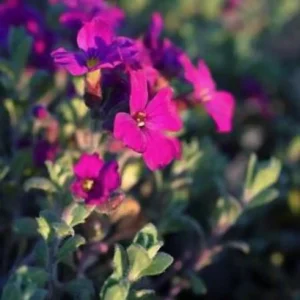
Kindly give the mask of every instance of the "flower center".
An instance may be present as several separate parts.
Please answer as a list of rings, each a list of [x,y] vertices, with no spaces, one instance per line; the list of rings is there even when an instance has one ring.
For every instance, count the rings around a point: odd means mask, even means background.
[[[211,94],[210,89],[206,88],[205,88],[201,89],[201,90],[199,94],[200,97],[203,102],[207,102],[211,100],[212,99],[212,95]]]
[[[95,57],[91,57],[93,58],[88,59],[86,63],[88,68],[92,68],[99,64],[99,59]]]
[[[145,125],[146,113],[144,112],[137,112],[133,117],[136,122],[137,122],[138,127],[144,127]]]
[[[82,184],[82,189],[83,187],[84,191],[88,192],[93,188],[94,182],[93,180],[89,179],[85,179]]]

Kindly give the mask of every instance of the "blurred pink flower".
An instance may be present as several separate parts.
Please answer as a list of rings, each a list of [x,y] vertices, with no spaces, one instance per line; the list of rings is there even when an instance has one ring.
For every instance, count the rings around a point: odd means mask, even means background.
[[[165,135],[163,131],[179,131],[182,126],[182,122],[176,110],[175,106],[172,102],[172,88],[163,88],[157,93],[151,101],[148,101],[147,81],[144,70],[130,72],[131,82],[130,107],[130,113],[121,112],[116,115],[114,125],[114,136],[118,139],[122,140],[125,145],[137,152],[142,153],[145,162],[149,169],[154,170],[165,166],[170,163],[173,159],[180,157],[180,143],[176,138],[172,138]]]
[[[234,96],[230,93],[225,91],[219,91],[216,89],[216,85],[213,79],[210,71],[206,63],[202,60],[198,62],[198,68],[194,67],[193,65],[187,56],[182,59],[184,67],[184,73],[185,79],[193,85],[193,96],[195,100],[201,102],[205,109],[215,122],[217,126],[218,132],[230,132],[232,128],[232,121],[234,112],[235,104]]]
[[[72,183],[71,188],[72,193],[77,197],[81,198],[89,205],[99,205],[105,203],[110,197],[113,192],[119,187],[121,183],[121,179],[118,170],[118,165],[116,161],[113,161],[105,163],[99,156],[97,153],[91,154],[85,154],[87,153],[81,155],[80,159],[74,167],[74,172],[76,177],[74,182]]]

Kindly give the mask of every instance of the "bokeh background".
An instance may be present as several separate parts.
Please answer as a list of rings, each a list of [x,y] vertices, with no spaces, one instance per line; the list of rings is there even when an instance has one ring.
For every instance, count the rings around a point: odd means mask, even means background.
[[[147,220],[155,221],[165,241],[164,250],[175,258],[175,267],[150,283],[141,283],[154,287],[158,294],[157,299],[250,300],[300,300],[300,34],[300,0],[116,0],[109,2],[122,8],[126,13],[126,21],[120,29],[120,33],[137,38],[146,30],[153,12],[161,12],[165,21],[164,36],[170,37],[172,41],[187,52],[194,62],[203,57],[210,67],[220,88],[232,92],[236,99],[236,107],[233,130],[230,134],[217,134],[211,119],[196,110],[184,112],[186,128],[184,160],[174,167],[185,168],[192,183],[181,188],[181,182],[173,181],[173,193],[160,190],[161,177],[168,178],[177,173],[173,169],[154,176],[136,175],[136,165],[128,165],[124,172],[124,189],[130,190],[130,194],[121,210],[107,219],[94,215],[81,230],[92,239],[96,237],[95,226],[112,229],[113,233],[103,239],[108,243],[128,239]],[[2,166],[7,165],[7,157],[13,158],[9,163],[14,173],[9,181],[1,181],[0,187],[1,277],[5,283],[9,268],[10,251],[16,245],[22,245],[26,252],[32,241],[13,237],[9,233],[17,216],[34,216],[37,209],[35,203],[41,194],[22,192],[15,187],[37,172],[32,166],[30,148],[20,151],[17,157],[11,155],[9,123],[17,126],[25,137],[29,129],[25,121],[16,117],[24,115],[25,105],[19,88],[17,110],[13,112],[13,103],[6,100],[15,97],[6,80],[1,78],[1,98],[5,104],[1,105],[0,149]],[[43,82],[37,82],[38,93],[47,94],[51,110],[61,120],[63,147],[68,148],[71,142],[66,142],[71,134],[81,135],[70,124],[74,125],[68,105],[62,103],[67,97],[61,93],[61,87],[49,98],[48,91],[57,84],[51,75],[43,74]],[[246,177],[247,169],[257,168],[255,187],[259,192],[266,191],[252,206],[247,193],[252,185]],[[101,257],[98,262],[100,271],[96,268],[90,270],[91,277],[97,277],[100,283],[104,281],[97,272],[102,272],[106,256]],[[45,1],[27,0],[43,12]],[[82,107],[75,101],[72,109],[83,112]],[[6,72],[2,64],[2,76]],[[50,16],[54,18],[55,11]]]

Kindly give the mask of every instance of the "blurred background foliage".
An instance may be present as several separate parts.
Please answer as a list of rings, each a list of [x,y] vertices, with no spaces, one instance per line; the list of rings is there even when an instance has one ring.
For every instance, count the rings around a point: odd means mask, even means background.
[[[157,299],[249,300],[300,300],[300,79],[300,0],[115,0],[111,2],[126,10],[127,19],[120,32],[135,38],[143,34],[154,11],[161,12],[165,20],[164,34],[188,53],[195,62],[200,58],[205,58],[220,87],[230,91],[235,95],[237,103],[233,132],[225,135],[216,134],[212,121],[200,109],[184,111],[185,129],[181,136],[184,146],[183,159],[162,171],[150,174],[135,157],[121,158],[123,180],[122,187],[127,196],[118,209],[107,216],[93,213],[79,230],[90,244],[81,252],[90,256],[88,261],[77,258],[81,269],[100,286],[111,271],[110,261],[113,243],[121,241],[127,243],[148,220],[155,224],[165,243],[162,250],[174,256],[174,264],[164,275],[150,280],[146,279],[138,284],[143,288],[153,287],[158,293]],[[34,243],[35,222],[23,238],[19,231],[24,223],[14,224],[18,218],[36,217],[40,208],[46,208],[53,203],[53,194],[48,187],[58,179],[54,176],[50,181],[33,181],[47,174],[46,170],[34,169],[30,149],[15,150],[11,145],[17,137],[27,137],[34,125],[26,119],[30,105],[41,98],[60,123],[59,140],[63,149],[57,169],[71,165],[90,137],[88,113],[80,97],[80,80],[73,83],[78,93],[71,102],[65,94],[67,78],[40,71],[34,76],[19,82],[18,86],[11,87],[12,74],[1,63],[1,93],[0,162],[0,215],[1,248],[1,285],[7,279],[9,264],[28,253]],[[66,265],[61,271],[60,277],[69,278],[74,272]],[[107,141],[99,151],[109,157],[104,148],[112,145],[101,136],[96,138]],[[65,190],[60,201],[70,201]],[[11,128],[18,128],[18,136],[11,134]],[[118,151],[109,149],[114,154]]]

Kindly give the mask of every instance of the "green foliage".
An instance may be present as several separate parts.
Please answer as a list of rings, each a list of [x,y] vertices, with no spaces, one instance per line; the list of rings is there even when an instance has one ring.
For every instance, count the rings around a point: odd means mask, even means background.
[[[273,200],[278,196],[278,192],[275,189],[271,188],[277,181],[279,177],[281,170],[281,164],[279,160],[274,158],[267,164],[257,167],[257,160],[255,155],[251,155],[248,166],[243,197],[244,201],[249,204],[248,208],[250,208],[264,204]]]
[[[71,237],[70,237],[65,241],[63,243],[57,254],[57,259],[58,261],[62,261],[72,254],[77,248],[84,244],[85,244],[85,240],[82,236],[78,235],[76,235]]]
[[[12,67],[16,76],[19,76],[21,73],[21,71],[25,66],[26,65],[31,48],[32,44],[32,37],[28,36],[24,28],[12,28],[9,33],[9,53],[10,51],[11,61]]]
[[[122,299],[148,299],[150,291],[144,292],[130,291],[132,284],[143,277],[148,276],[158,275],[164,272],[173,262],[173,258],[169,255],[162,252],[158,252],[163,243],[159,238],[157,230],[153,224],[149,223],[140,230],[136,235],[131,246],[130,244],[126,250],[120,245],[115,246],[115,252],[113,261],[114,265],[114,271],[104,284],[101,291],[100,298],[105,300]]]

